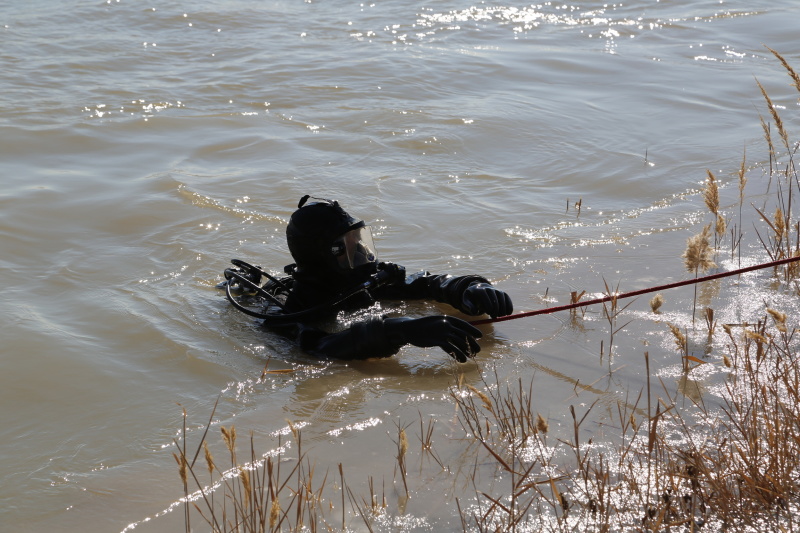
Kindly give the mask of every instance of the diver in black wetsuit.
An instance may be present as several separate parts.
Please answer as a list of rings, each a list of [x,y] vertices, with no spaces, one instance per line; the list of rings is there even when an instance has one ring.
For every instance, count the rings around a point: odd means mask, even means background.
[[[447,304],[468,315],[487,314],[494,318],[511,314],[513,309],[510,296],[492,286],[486,278],[475,275],[462,276],[432,275],[424,271],[407,277],[403,266],[377,261],[369,226],[351,216],[335,201],[313,198],[314,202],[308,203],[309,195],[302,197],[287,226],[287,244],[295,263],[284,268],[289,277],[276,279],[259,268],[234,259],[235,268],[225,270],[226,281],[221,284],[232,304],[247,314],[263,319],[266,326],[295,337],[304,350],[319,357],[349,360],[392,356],[406,343],[421,347],[440,347],[459,362],[464,362],[481,350],[476,340],[482,333],[469,323],[456,317],[441,315],[418,318],[402,317],[375,317],[366,319],[336,333],[329,333],[310,324],[341,311],[368,307],[378,300],[430,299]],[[244,305],[232,295],[232,289],[254,293],[263,310],[256,312]],[[261,281],[265,276],[270,279],[262,288]]]

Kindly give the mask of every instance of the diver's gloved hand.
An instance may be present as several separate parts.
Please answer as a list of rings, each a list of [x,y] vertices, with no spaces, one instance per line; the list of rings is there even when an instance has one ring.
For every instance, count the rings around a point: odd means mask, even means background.
[[[462,299],[462,310],[471,315],[488,314],[493,318],[504,316],[511,314],[513,310],[513,305],[509,295],[487,283],[474,283],[464,291]]]
[[[387,337],[397,344],[410,344],[420,347],[439,347],[459,362],[464,363],[480,351],[480,347],[476,339],[482,337],[482,332],[467,322],[455,317],[440,315],[414,319],[407,317],[388,318],[383,321]]]

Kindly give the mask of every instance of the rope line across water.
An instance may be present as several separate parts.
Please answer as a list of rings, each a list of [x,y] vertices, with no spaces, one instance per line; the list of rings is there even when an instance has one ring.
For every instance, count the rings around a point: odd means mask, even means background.
[[[473,325],[480,325],[545,314],[549,314],[610,301],[614,299],[630,298],[644,294],[690,285],[721,278],[733,276],[756,270],[779,266],[790,263],[800,261],[799,256],[769,262],[725,272],[718,273],[681,281],[623,293],[608,295],[600,298],[526,312],[519,313],[496,318],[485,319],[469,322]]]

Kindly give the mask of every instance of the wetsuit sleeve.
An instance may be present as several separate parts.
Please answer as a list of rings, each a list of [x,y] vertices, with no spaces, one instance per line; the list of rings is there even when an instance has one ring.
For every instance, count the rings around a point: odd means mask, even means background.
[[[447,274],[435,275],[426,272],[413,275],[407,277],[405,284],[401,286],[395,285],[380,294],[380,297],[392,299],[430,299],[442,303],[448,304],[462,312],[471,312],[464,304],[464,293],[470,286],[481,283],[492,285],[485,277],[475,275],[459,276],[455,277]]]
[[[303,325],[299,327],[298,338],[298,343],[303,350],[318,357],[327,359],[358,360],[373,358],[385,358],[396,354],[402,346],[406,343],[404,339],[393,338],[387,333],[383,318],[373,318],[356,324],[345,330],[335,333],[328,333],[317,328]]]

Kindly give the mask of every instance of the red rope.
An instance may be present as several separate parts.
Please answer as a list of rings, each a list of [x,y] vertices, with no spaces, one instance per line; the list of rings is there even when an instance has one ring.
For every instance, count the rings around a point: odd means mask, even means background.
[[[526,312],[514,314],[496,318],[485,319],[469,322],[473,325],[480,325],[545,314],[550,314],[562,311],[610,301],[615,298],[620,299],[633,297],[645,294],[693,284],[736,275],[756,270],[779,266],[800,260],[799,256],[764,263],[731,271],[718,273],[687,280],[672,283],[615,295],[608,295],[600,298]]]

